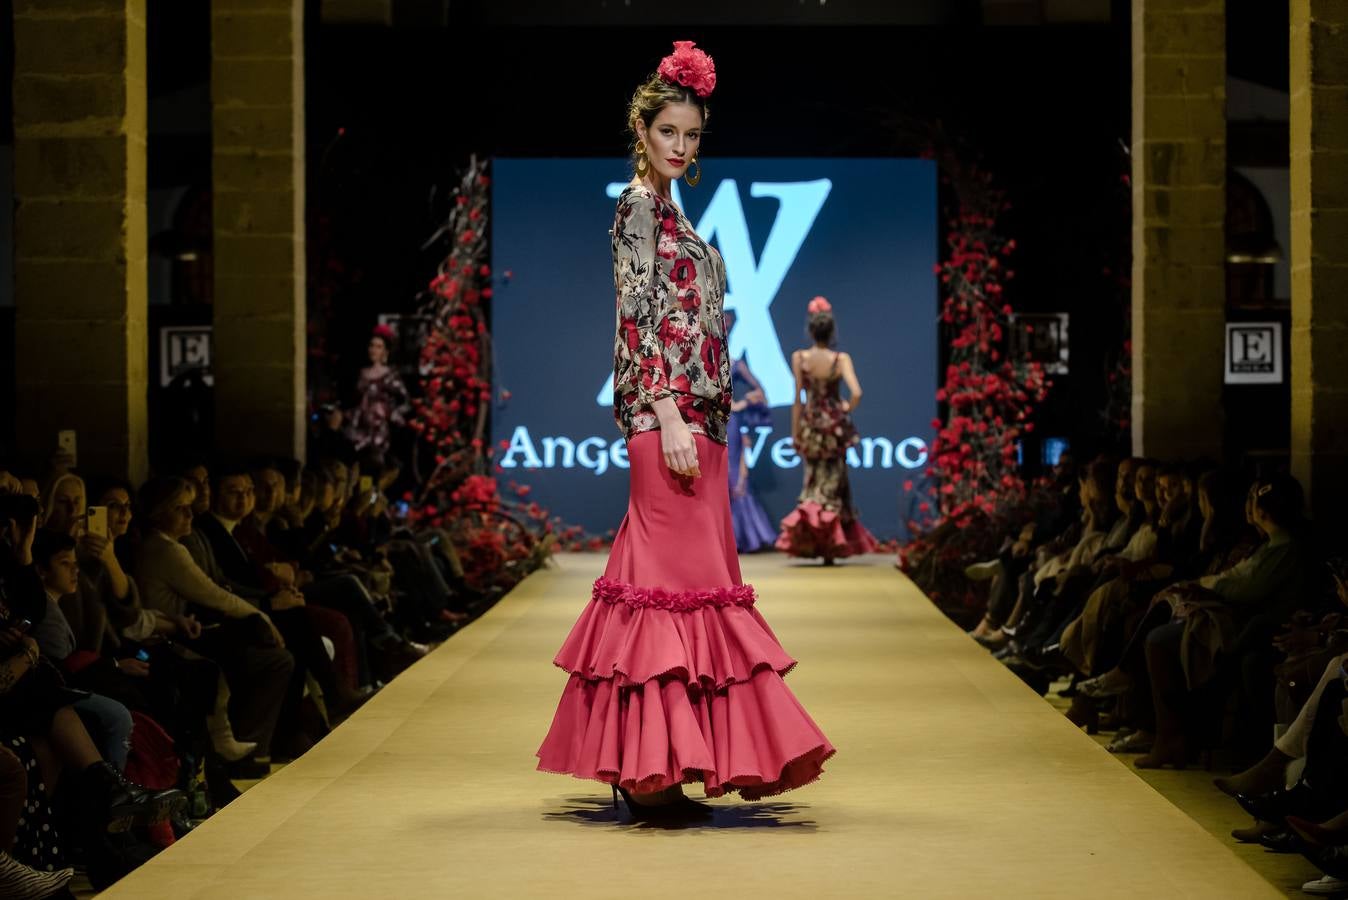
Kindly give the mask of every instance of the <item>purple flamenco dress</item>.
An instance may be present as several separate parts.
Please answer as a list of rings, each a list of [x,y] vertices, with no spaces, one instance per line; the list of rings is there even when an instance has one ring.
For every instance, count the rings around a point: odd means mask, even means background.
[[[730,414],[728,426],[728,474],[731,516],[736,548],[741,553],[753,552],[772,547],[777,537],[773,524],[753,493],[747,471],[740,471],[745,437],[741,429],[747,429],[751,436],[758,426],[771,426],[770,410],[764,403],[751,403],[743,409]],[[736,401],[742,399],[748,387],[756,387],[748,373],[746,361],[742,358],[732,365],[732,390]]]

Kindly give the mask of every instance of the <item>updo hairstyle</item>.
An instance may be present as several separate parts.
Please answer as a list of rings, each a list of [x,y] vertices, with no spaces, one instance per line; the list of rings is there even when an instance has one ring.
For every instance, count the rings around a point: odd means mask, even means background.
[[[836,338],[836,323],[831,310],[820,310],[809,314],[807,320],[807,329],[810,336],[816,343],[824,344],[831,347],[834,343]]]
[[[1278,526],[1285,528],[1292,528],[1300,523],[1304,507],[1304,494],[1299,482],[1289,475],[1279,474],[1259,481],[1254,488],[1253,504]]]

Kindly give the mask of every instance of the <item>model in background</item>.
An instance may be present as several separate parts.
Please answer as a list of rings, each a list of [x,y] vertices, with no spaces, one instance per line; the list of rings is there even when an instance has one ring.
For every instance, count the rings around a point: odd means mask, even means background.
[[[732,400],[727,439],[729,488],[732,523],[737,550],[742,553],[755,552],[772,546],[776,533],[767,514],[753,493],[744,451],[744,439],[754,440],[755,429],[761,426],[771,426],[771,418],[764,390],[749,368],[746,358],[742,357],[731,364]],[[725,314],[727,336],[733,330],[736,316],[732,310]]]
[[[370,448],[382,461],[390,446],[392,425],[402,425],[409,405],[408,392],[397,370],[389,364],[391,348],[396,335],[388,325],[380,325],[375,328],[370,340],[368,349],[370,365],[362,370],[358,380],[356,405],[349,413],[346,434],[357,453]]]
[[[797,385],[792,407],[792,433],[796,450],[803,461],[804,483],[796,508],[782,520],[776,547],[790,555],[809,558],[822,557],[824,565],[831,565],[835,559],[874,551],[877,542],[856,516],[851,496],[846,457],[847,450],[860,441],[851,417],[863,394],[849,354],[835,350],[836,324],[829,301],[817,296],[808,305],[808,331],[815,344],[792,353],[792,367]],[[842,399],[839,385],[846,383],[850,397]]]

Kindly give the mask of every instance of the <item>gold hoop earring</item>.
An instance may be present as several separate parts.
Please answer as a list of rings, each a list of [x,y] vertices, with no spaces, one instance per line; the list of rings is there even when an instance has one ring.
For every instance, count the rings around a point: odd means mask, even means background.
[[[695,156],[691,161],[688,172],[686,172],[684,178],[689,187],[696,187],[700,182],[702,175],[700,163]],[[695,166],[697,171],[695,176],[693,170]]]
[[[649,170],[649,161],[647,157],[647,149],[643,141],[639,140],[636,145],[635,150],[637,157],[635,168],[636,175],[643,178]]]

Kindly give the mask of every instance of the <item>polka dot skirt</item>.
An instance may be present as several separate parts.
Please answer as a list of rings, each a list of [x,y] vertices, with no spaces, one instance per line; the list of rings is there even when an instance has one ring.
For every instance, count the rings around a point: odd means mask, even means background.
[[[47,796],[35,754],[27,738],[7,736],[4,743],[22,761],[27,774],[28,790],[18,827],[12,857],[39,871],[49,872],[66,867],[64,844],[58,833],[54,812]]]

